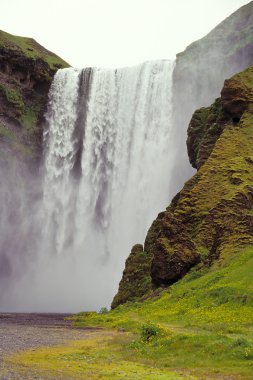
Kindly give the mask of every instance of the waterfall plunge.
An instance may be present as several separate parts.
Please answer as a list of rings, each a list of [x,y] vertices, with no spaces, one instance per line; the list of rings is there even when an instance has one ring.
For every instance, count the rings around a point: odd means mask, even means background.
[[[143,242],[148,229],[157,214],[168,205],[170,197],[169,191],[173,143],[170,139],[171,126],[172,80],[173,63],[169,61],[146,62],[136,67],[115,70],[93,69],[64,69],[57,72],[50,90],[47,117],[48,127],[44,134],[44,172],[43,199],[39,206],[40,232],[37,246],[38,258],[27,272],[20,284],[21,294],[15,293],[15,299],[30,310],[51,311],[74,311],[94,309],[109,305],[117,289],[125,261],[133,244]],[[28,288],[29,299],[24,299],[23,289]]]

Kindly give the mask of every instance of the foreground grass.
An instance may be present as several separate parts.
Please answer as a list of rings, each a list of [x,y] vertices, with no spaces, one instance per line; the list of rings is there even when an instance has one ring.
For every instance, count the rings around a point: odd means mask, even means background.
[[[75,326],[98,326],[106,328],[90,335],[86,341],[73,342],[66,347],[45,348],[26,352],[12,356],[9,360],[16,365],[19,371],[30,371],[36,369],[43,378],[122,379],[179,379],[183,378],[194,379],[253,379],[253,326],[252,322],[253,312],[253,247],[250,245],[239,253],[230,255],[225,262],[223,257],[212,269],[199,271],[194,270],[168,290],[161,290],[160,294],[141,303],[131,303],[121,306],[110,312],[95,313],[91,312],[81,313],[72,318]]]
[[[126,347],[131,345],[132,338],[127,334],[112,332],[109,335],[102,332],[97,332],[92,334],[87,340],[71,342],[68,346],[64,346],[45,348],[25,352],[11,356],[8,360],[9,365],[14,366],[16,372],[20,373],[24,377],[34,374],[40,378],[47,379],[56,379],[54,378],[68,379],[142,379],[152,380],[157,379],[176,380],[184,378],[179,373],[173,372],[167,369],[162,369],[154,365],[150,366],[149,364],[135,361],[134,356],[127,353]],[[186,375],[188,379],[196,379],[194,377]]]
[[[81,313],[73,318],[76,326],[101,326],[113,328],[123,328],[134,333],[140,337],[127,348],[125,352],[135,351],[135,358],[142,362],[157,363],[163,368],[180,368],[205,378],[217,375],[226,375],[230,378],[241,379],[253,379],[253,276],[253,248],[250,244],[240,252],[230,252],[230,256],[222,257],[211,269],[193,270],[183,279],[167,290],[162,290],[158,296],[149,299],[142,303],[136,303],[120,306],[111,312],[103,314],[92,313]],[[141,336],[141,332],[145,326],[151,330],[155,331],[155,335],[148,342]]]

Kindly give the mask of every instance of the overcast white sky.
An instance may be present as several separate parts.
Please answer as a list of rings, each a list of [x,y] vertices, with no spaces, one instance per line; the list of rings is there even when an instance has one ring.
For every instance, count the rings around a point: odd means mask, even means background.
[[[73,66],[80,67],[94,66],[115,67],[131,65],[153,59],[174,59],[175,55],[196,39],[203,37],[221,21],[243,5],[249,3],[249,0],[39,0],[0,0],[0,29],[13,34],[32,37],[44,46],[59,55]]]

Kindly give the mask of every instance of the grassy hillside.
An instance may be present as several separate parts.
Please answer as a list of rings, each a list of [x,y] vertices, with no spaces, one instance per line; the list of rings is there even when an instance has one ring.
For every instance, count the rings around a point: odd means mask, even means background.
[[[199,378],[216,378],[220,373],[230,379],[252,379],[253,367],[253,327],[252,323],[253,307],[253,282],[252,278],[253,264],[253,246],[249,245],[240,250],[231,250],[227,258],[216,263],[211,269],[193,270],[183,279],[172,286],[167,290],[161,290],[160,294],[142,303],[131,303],[120,306],[108,314],[82,313],[75,317],[75,323],[79,326],[103,326],[109,328],[123,328],[135,334],[129,344],[123,347],[126,356],[130,354],[130,358],[142,363],[148,363],[162,369],[167,368],[171,370],[178,368],[184,373],[189,373]]]
[[[49,67],[54,70],[58,68],[65,67],[69,66],[68,63],[53,53],[49,51],[35,41],[34,39],[25,37],[15,36],[11,34],[7,33],[3,31],[0,31],[0,50],[8,50],[14,52],[12,53],[20,54],[28,58],[35,60],[40,59],[48,63]]]

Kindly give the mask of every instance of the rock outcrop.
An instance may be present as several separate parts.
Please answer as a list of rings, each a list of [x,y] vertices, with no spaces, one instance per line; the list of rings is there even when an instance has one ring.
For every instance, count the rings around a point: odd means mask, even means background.
[[[146,266],[147,272],[145,276],[151,275],[153,288],[169,286],[185,275],[193,265],[198,269],[211,266],[216,262],[226,261],[229,255],[234,255],[243,245],[253,244],[253,161],[252,150],[253,128],[253,65],[251,67],[225,81],[220,97],[209,107],[198,110],[193,114],[188,130],[188,149],[191,163],[199,170],[185,185],[173,200],[171,204],[164,212],[160,213],[148,232],[144,246],[144,252],[152,261],[150,269]],[[125,274],[129,270],[127,260]],[[120,293],[114,298],[121,300]],[[119,293],[123,287],[123,276]],[[130,285],[134,288],[134,282]],[[131,300],[131,296],[126,300]]]
[[[175,175],[177,179],[172,186],[171,191],[177,193],[179,182],[183,183],[192,172],[187,162],[187,151],[183,149],[186,139],[190,164],[199,171],[185,185],[181,191],[176,195],[167,209],[158,215],[148,232],[144,246],[144,252],[152,266],[141,266],[147,271],[142,273],[142,278],[132,278],[133,284],[127,284],[128,289],[142,288],[142,279],[150,277],[154,289],[158,287],[167,287],[180,279],[193,267],[210,266],[218,258],[226,260],[226,254],[234,254],[238,245],[246,244],[253,241],[252,232],[253,219],[252,212],[252,189],[253,183],[252,146],[250,142],[253,136],[253,112],[252,107],[253,79],[252,67],[226,81],[220,96],[216,101],[225,79],[253,64],[253,1],[242,7],[221,23],[204,38],[191,44],[185,51],[177,55],[173,78],[174,123],[178,128],[171,137],[178,149],[175,153]],[[127,274],[129,270],[128,259],[118,292],[113,301],[113,307],[130,300],[136,299],[131,292],[125,293]],[[138,294],[140,299],[147,294],[144,290]],[[131,272],[136,269],[131,262]]]
[[[182,52],[177,55],[175,68],[173,73],[174,123],[177,128],[173,137],[174,145],[179,148],[175,155],[175,171],[177,180],[172,185],[172,193],[176,193],[180,189],[187,178],[189,178],[192,172],[188,163],[187,152],[185,147],[185,143],[187,136],[187,127],[194,111],[199,108],[209,106],[219,95],[225,79],[229,78],[233,75],[249,67],[253,62],[253,2],[250,3],[240,8],[216,27],[205,37],[193,43]]]
[[[23,161],[32,165],[37,169],[41,155],[42,143],[42,133],[43,117],[47,102],[47,94],[55,72],[60,68],[69,66],[66,62],[40,45],[33,39],[16,36],[0,31],[0,150],[0,160],[4,162],[5,167],[14,157],[19,161]]]
[[[137,300],[145,294],[152,290],[150,273],[152,256],[143,251],[143,245],[138,244],[133,247],[129,256],[126,262],[126,268],[123,274],[122,280],[119,285],[119,291],[113,300],[111,307],[114,308],[120,304],[124,303],[127,301],[133,301]]]

